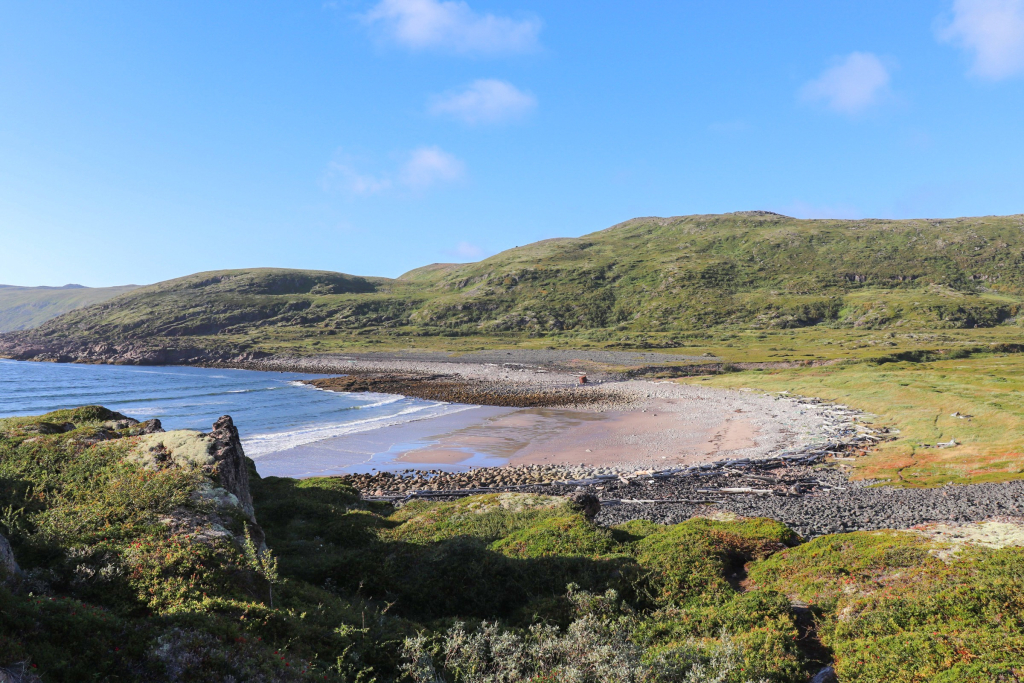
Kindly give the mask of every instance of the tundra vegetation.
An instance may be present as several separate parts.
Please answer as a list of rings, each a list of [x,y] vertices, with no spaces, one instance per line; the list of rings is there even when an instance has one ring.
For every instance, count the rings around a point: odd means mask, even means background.
[[[805,681],[830,661],[842,681],[1015,681],[1024,673],[1024,548],[951,548],[911,532],[859,532],[804,540],[776,520],[696,518],[669,526],[637,521],[610,528],[597,527],[569,500],[533,494],[490,494],[446,502],[412,502],[400,508],[365,501],[337,478],[260,478],[248,461],[254,515],[245,510],[244,497],[223,494],[226,475],[197,447],[205,438],[136,436],[123,417],[96,406],[0,421],[0,533],[9,540],[19,567],[8,569],[0,587],[0,668],[21,680],[274,681],[707,681]]]
[[[878,347],[863,350],[923,348],[917,333],[942,333],[959,342],[985,343],[1019,337],[1018,317],[1024,297],[1024,216],[919,220],[799,220],[764,212],[635,219],[579,238],[553,239],[511,249],[474,264],[433,264],[392,279],[318,271],[255,269],[205,272],[148,286],[47,322],[23,338],[41,343],[138,344],[171,348],[199,348],[227,354],[247,350],[274,353],[366,349],[441,348],[459,350],[520,344],[529,346],[691,349],[730,348],[731,335],[737,335],[746,359],[839,357],[885,334]],[[797,349],[779,331],[799,331]]]

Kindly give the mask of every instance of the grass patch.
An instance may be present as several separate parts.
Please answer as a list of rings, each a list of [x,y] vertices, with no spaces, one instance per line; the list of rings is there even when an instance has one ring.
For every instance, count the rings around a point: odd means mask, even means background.
[[[1024,672],[1024,553],[1018,548],[995,549],[971,548],[944,562],[932,550],[941,547],[907,532],[859,532],[825,537],[780,553],[750,568],[750,578],[758,587],[772,589],[811,603],[822,613],[820,632],[823,641],[833,652],[840,680],[875,681],[983,681],[1014,680]]]
[[[966,483],[1014,480],[1024,476],[1024,354],[988,354],[928,362],[851,363],[831,366],[749,371],[697,380],[702,384],[726,388],[746,387],[768,391],[781,391],[833,400],[876,415],[873,425],[897,428],[900,432],[895,440],[884,443],[856,462],[854,477],[889,480],[906,486],[934,486],[949,482]],[[935,443],[957,440],[957,447],[937,449]],[[954,413],[971,417],[955,418]]]

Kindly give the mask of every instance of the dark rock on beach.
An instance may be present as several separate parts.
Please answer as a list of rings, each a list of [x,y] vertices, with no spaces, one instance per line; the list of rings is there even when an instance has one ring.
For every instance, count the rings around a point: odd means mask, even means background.
[[[588,405],[609,400],[608,392],[599,390],[591,390],[587,387],[543,387],[476,380],[461,376],[420,373],[370,372],[355,371],[345,376],[305,380],[309,384],[325,390],[349,392],[373,392],[399,394],[428,400],[505,407],[563,407]]]

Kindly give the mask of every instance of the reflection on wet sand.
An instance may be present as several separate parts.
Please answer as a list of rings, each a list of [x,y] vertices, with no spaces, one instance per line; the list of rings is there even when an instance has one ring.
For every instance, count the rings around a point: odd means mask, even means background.
[[[693,411],[687,402],[664,399],[650,401],[644,410],[593,412],[566,409],[477,407],[459,414],[321,441],[257,458],[260,474],[298,477],[386,470],[421,469],[465,470],[476,467],[531,464],[558,464],[599,466],[657,462],[667,466],[702,461],[709,456],[755,446],[756,426],[736,413],[711,417],[706,411]]]

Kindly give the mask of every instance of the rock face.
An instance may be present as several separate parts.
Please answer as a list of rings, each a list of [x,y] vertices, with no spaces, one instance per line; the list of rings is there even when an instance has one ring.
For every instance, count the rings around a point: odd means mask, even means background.
[[[136,365],[190,365],[231,361],[240,362],[253,359],[260,354],[251,352],[248,358],[236,352],[211,350],[199,348],[185,344],[170,347],[159,342],[140,341],[117,344],[96,343],[75,339],[53,339],[41,337],[30,332],[0,333],[0,356],[17,360],[27,360],[69,362],[94,362]]]
[[[6,580],[21,574],[20,569],[14,557],[10,544],[4,536],[0,534],[0,580]]]
[[[214,440],[211,449],[220,486],[236,497],[241,508],[255,525],[254,511],[245,456],[238,432],[230,416],[224,415],[213,424],[213,430],[209,436]]]

